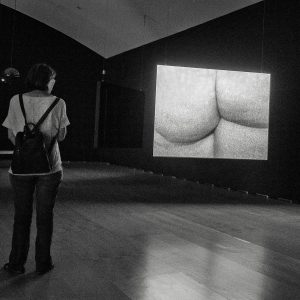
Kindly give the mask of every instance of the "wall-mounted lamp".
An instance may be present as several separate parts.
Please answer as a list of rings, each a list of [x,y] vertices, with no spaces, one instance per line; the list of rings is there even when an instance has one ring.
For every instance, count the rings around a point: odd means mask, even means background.
[[[101,75],[101,81],[104,82],[105,80],[106,71],[103,67]]]

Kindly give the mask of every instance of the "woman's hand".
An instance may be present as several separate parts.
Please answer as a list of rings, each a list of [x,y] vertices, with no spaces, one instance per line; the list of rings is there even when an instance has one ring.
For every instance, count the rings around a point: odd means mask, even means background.
[[[60,142],[64,140],[66,136],[67,132],[67,128],[65,126],[64,128],[60,128],[58,134],[57,141]]]
[[[12,129],[8,129],[8,139],[13,143],[11,144],[15,145],[15,135],[13,133]]]

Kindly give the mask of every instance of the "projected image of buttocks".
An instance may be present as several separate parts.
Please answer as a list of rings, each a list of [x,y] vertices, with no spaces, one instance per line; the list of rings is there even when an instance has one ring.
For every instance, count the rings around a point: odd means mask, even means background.
[[[249,159],[267,159],[268,145],[269,102],[270,74],[190,68],[158,65],[157,70],[154,145],[153,156],[188,157],[219,158]]]

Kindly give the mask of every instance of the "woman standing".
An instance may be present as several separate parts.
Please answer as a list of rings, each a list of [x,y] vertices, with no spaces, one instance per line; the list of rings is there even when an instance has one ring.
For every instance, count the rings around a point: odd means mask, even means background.
[[[62,166],[58,142],[64,140],[67,132],[67,126],[70,124],[66,113],[66,106],[64,100],[59,99],[59,101],[51,111],[39,128],[44,135],[46,146],[50,146],[52,139],[56,139],[49,158],[52,168],[50,172],[40,174],[16,174],[9,170],[9,177],[14,193],[14,206],[15,210],[12,242],[12,246],[9,258],[9,262],[4,265],[4,269],[11,273],[17,274],[21,274],[25,272],[24,266],[26,262],[29,249],[31,220],[34,194],[36,199],[36,219],[37,233],[35,245],[35,251],[36,273],[43,274],[54,268],[50,252],[53,228],[53,210],[59,185],[62,179]],[[36,124],[44,113],[57,97],[51,94],[55,81],[56,73],[48,64],[35,64],[29,71],[26,80],[26,84],[29,91],[23,95],[23,99],[27,122]],[[8,129],[8,138],[14,144],[17,133],[23,130],[25,123],[24,117],[20,106],[18,94],[11,98],[8,114],[2,125]]]

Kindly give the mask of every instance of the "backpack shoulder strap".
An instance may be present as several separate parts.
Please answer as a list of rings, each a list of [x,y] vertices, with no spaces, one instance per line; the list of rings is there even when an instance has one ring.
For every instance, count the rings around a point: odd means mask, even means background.
[[[61,99],[57,97],[56,98],[46,111],[42,116],[37,123],[36,122],[35,128],[38,128],[46,118],[50,112],[59,101]]]
[[[25,120],[25,124],[27,124],[26,114],[24,106],[23,97],[23,96],[20,92],[19,97],[19,101],[22,112]]]

